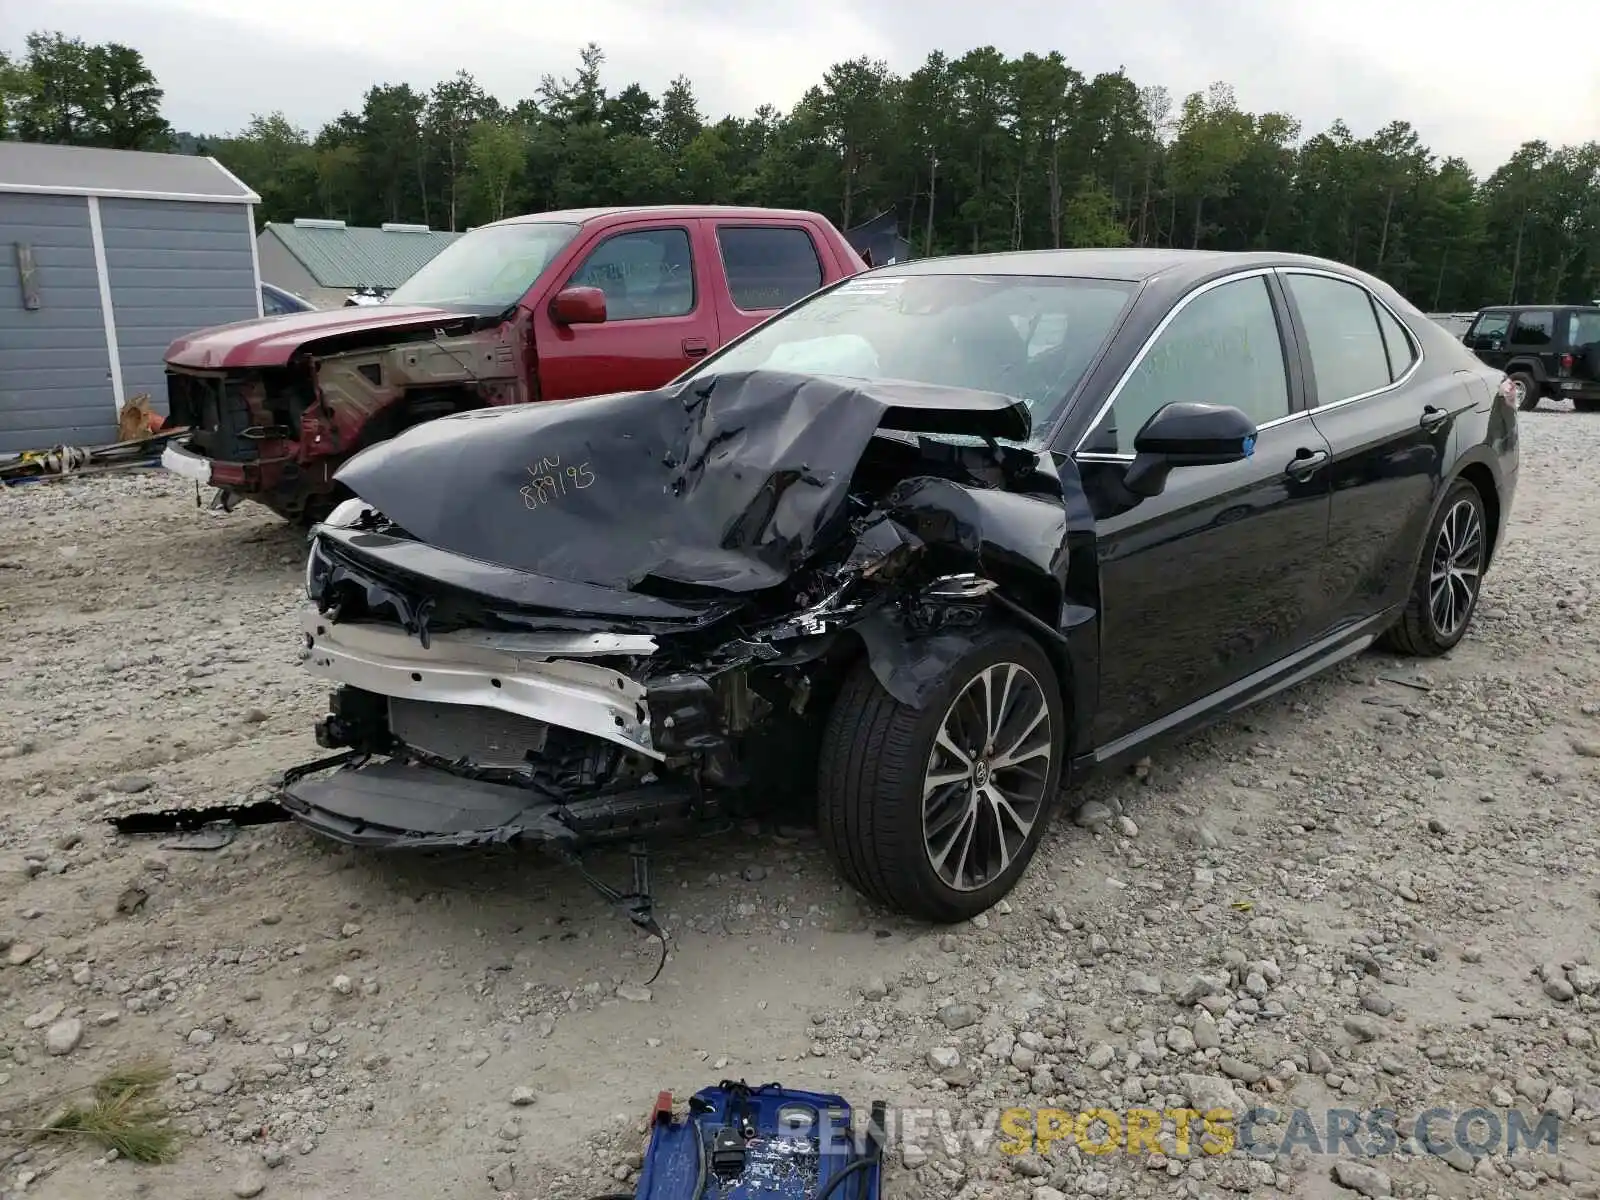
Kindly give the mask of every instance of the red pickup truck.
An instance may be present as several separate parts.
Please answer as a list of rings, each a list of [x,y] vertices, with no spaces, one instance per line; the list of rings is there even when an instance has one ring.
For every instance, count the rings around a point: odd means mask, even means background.
[[[292,520],[314,522],[342,498],[333,474],[350,455],[419,422],[468,409],[647,389],[662,385],[696,360],[825,284],[864,270],[866,265],[835,227],[815,213],[715,206],[574,209],[513,218],[474,229],[447,247],[380,305],[301,313],[217,326],[182,337],[167,350],[168,424],[193,431],[170,444],[162,459],[168,470],[218,488],[224,505],[246,496]]]

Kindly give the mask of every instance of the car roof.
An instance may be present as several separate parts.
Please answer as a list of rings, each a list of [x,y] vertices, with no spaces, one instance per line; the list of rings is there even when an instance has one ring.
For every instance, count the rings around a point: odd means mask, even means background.
[[[1505,312],[1509,313],[1531,311],[1567,311],[1600,312],[1600,305],[1555,303],[1549,304],[1487,305],[1478,312]]]
[[[636,205],[576,208],[514,216],[492,223],[496,225],[535,223],[565,223],[586,224],[624,215],[686,219],[703,217],[758,218],[796,220],[817,220],[819,215],[809,211],[757,207],[714,205]]]
[[[1022,251],[918,259],[879,268],[870,274],[931,274],[954,273],[1103,279],[1138,283],[1160,278],[1176,287],[1239,270],[1260,267],[1307,267],[1336,273],[1367,283],[1376,282],[1361,271],[1336,261],[1303,255],[1262,252],[1239,252],[1149,248],[1099,248]]]

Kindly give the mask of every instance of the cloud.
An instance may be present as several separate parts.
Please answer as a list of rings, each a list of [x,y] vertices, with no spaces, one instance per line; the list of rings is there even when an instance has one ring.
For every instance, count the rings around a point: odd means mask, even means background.
[[[1218,79],[1231,83],[1245,108],[1289,112],[1310,135],[1341,117],[1361,136],[1394,119],[1410,120],[1436,154],[1464,156],[1480,174],[1493,170],[1525,139],[1572,142],[1600,137],[1600,67],[1578,68],[1528,103],[1523,69],[1505,53],[1505,5],[1479,0],[1343,0],[1337,5],[1288,5],[1279,0],[1124,0],[1119,4],[1063,4],[1056,0],[810,0],[803,4],[752,4],[742,0],[585,0],[580,4],[512,5],[500,0],[457,0],[446,6],[414,0],[284,0],[223,10],[212,0],[53,0],[46,18],[23,14],[21,4],[0,8],[0,45],[19,46],[27,30],[40,25],[95,41],[120,40],[141,49],[166,90],[168,116],[178,128],[215,134],[240,128],[253,113],[280,110],[312,130],[360,101],[372,82],[407,82],[422,89],[464,67],[504,102],[532,96],[544,74],[570,74],[583,43],[597,41],[607,53],[606,84],[615,89],[635,80],[657,94],[679,73],[690,77],[707,114],[748,113],[763,102],[788,108],[836,61],[866,54],[907,73],[935,48],[954,56],[987,42],[1010,54],[1056,49],[1086,75],[1125,67],[1136,83],[1165,85],[1177,99]],[[1600,6],[1592,0],[1544,0],[1538,24],[1574,46],[1600,43]]]

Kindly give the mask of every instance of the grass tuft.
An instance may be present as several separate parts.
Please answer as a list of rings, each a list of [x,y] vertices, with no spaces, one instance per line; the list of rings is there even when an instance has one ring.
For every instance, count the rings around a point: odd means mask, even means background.
[[[168,1109],[152,1095],[168,1077],[165,1066],[145,1061],[115,1067],[91,1086],[88,1098],[75,1101],[52,1116],[38,1132],[41,1136],[78,1135],[118,1152],[120,1156],[141,1163],[164,1163],[176,1156],[178,1136],[168,1124]]]

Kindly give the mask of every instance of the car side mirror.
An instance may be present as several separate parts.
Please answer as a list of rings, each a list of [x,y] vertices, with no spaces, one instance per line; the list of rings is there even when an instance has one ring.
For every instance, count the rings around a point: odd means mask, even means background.
[[[1124,487],[1138,496],[1151,497],[1161,494],[1170,471],[1178,467],[1227,464],[1242,461],[1253,455],[1257,431],[1256,423],[1236,407],[1187,402],[1171,403],[1154,413],[1134,437],[1135,456],[1124,478]]]
[[[607,302],[603,290],[596,287],[577,286],[563,289],[550,302],[550,313],[552,320],[561,325],[596,324],[607,321]]]

